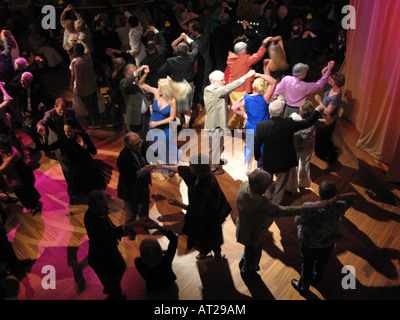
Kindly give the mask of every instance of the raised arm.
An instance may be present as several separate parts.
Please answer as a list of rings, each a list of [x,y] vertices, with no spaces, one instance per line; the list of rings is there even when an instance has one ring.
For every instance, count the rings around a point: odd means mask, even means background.
[[[218,89],[218,97],[221,98],[229,94],[233,91],[241,86],[245,81],[245,80],[254,76],[255,72],[254,70],[250,70],[247,74],[236,80],[224,86],[222,86],[219,88]]]
[[[176,52],[177,51],[177,47],[179,43],[185,40],[186,38],[184,33],[181,33],[181,35],[171,43],[171,46],[173,50],[173,52]]]
[[[265,8],[267,4],[268,4],[270,0],[266,0],[262,5],[260,8],[259,16],[262,17],[264,14]]]
[[[263,96],[266,102],[269,103],[275,91],[277,84],[277,83],[276,79],[275,79],[269,75],[265,74],[256,73],[254,76],[257,78],[257,77],[261,78],[269,84],[268,88],[264,94]]]
[[[142,83],[141,86],[143,90],[151,93],[154,94],[156,100],[159,96],[159,92],[157,88],[152,87],[146,83]]]
[[[250,56],[248,61],[250,65],[253,65],[260,61],[264,56],[267,51],[268,45],[269,42],[273,39],[272,37],[268,37],[263,40],[261,45],[258,51],[252,55]]]

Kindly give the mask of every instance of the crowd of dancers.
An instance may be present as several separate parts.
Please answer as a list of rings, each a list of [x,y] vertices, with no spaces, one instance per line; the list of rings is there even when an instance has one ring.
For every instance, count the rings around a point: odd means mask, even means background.
[[[5,15],[6,24],[1,32],[0,87],[3,97],[0,109],[0,129],[1,181],[0,188],[2,223],[6,223],[7,205],[18,201],[33,217],[42,211],[41,195],[35,187],[35,174],[30,164],[37,151],[58,160],[66,182],[71,206],[87,200],[88,208],[84,220],[89,240],[89,264],[96,273],[110,299],[124,299],[120,283],[127,264],[118,250],[118,240],[125,235],[134,240],[139,226],[147,230],[156,229],[171,240],[167,252],[163,253],[157,241],[149,239],[140,245],[140,256],[135,261],[136,268],[146,281],[149,297],[164,296],[177,290],[172,266],[178,236],[149,218],[150,190],[152,171],[160,170],[179,175],[188,187],[188,204],[170,198],[169,203],[185,210],[183,233],[187,236],[187,250],[198,249],[197,259],[208,258],[212,252],[214,259],[222,259],[221,247],[223,243],[222,224],[232,210],[215,176],[224,173],[223,144],[226,131],[242,130],[246,133],[243,166],[248,178],[238,191],[237,241],[245,246],[243,257],[239,265],[242,276],[248,279],[257,279],[263,239],[274,219],[283,216],[296,216],[302,247],[302,271],[300,281],[293,280],[291,285],[303,295],[308,294],[311,283],[320,279],[327,260],[340,233],[340,219],[355,198],[353,194],[337,195],[335,187],[328,180],[320,185],[320,201],[297,207],[285,207],[281,205],[285,191],[297,193],[299,189],[311,187],[310,166],[312,153],[330,165],[337,163],[338,156],[332,138],[342,98],[341,88],[345,83],[345,76],[338,71],[345,55],[345,36],[339,28],[331,41],[321,40],[317,32],[311,30],[302,17],[292,16],[282,1],[266,1],[261,5],[258,28],[253,27],[246,19],[237,23],[237,1],[159,1],[149,9],[142,2],[128,10],[120,6],[112,10],[83,15],[70,4],[62,10],[58,30],[41,30],[34,21],[25,32],[11,11]],[[104,163],[94,158],[97,152],[90,133],[101,128],[110,117],[116,130],[125,129],[124,146],[115,162],[119,173],[118,196],[124,203],[126,222],[117,228],[108,217],[108,203],[104,193],[107,187]],[[205,129],[209,139],[209,153],[190,155],[189,164],[184,164],[172,131],[192,128],[201,111],[205,109]],[[51,96],[42,75],[58,68],[69,69],[73,101]],[[316,52],[325,57],[326,65],[316,81],[310,81],[308,60],[311,54]],[[7,251],[2,275],[12,272],[19,264],[6,238],[1,236]],[[16,133],[31,137],[31,147],[22,144]],[[104,99],[100,91],[100,85],[109,89],[109,99]]]

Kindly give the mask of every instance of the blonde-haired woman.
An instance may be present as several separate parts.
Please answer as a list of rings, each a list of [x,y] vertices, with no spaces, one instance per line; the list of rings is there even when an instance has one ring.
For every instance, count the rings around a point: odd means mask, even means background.
[[[280,35],[276,37],[271,39],[271,43],[268,48],[269,59],[264,59],[263,63],[264,65],[264,73],[270,75],[276,79],[281,78],[289,68],[282,38]]]
[[[254,136],[258,122],[268,120],[269,118],[269,113],[268,106],[276,87],[276,80],[272,77],[266,74],[255,73],[256,80],[253,83],[253,93],[245,95],[232,105],[232,111],[245,118],[246,122],[245,128],[246,132],[246,141],[244,153],[245,154],[246,174],[253,172],[253,158],[254,150],[253,152]],[[243,106],[246,112],[241,109]],[[268,88],[266,87],[266,83],[268,84]]]
[[[154,94],[154,100],[149,124],[154,144],[157,140],[159,158],[166,164],[173,165],[177,164],[181,157],[175,142],[169,138],[173,136],[172,135],[170,123],[175,120],[176,114],[176,101],[187,95],[191,87],[188,82],[175,82],[169,78],[161,78],[158,83],[158,88],[152,87],[144,83],[141,85],[144,90]],[[145,74],[146,76],[149,72],[148,66],[145,70]],[[173,151],[169,152],[171,147]],[[155,147],[153,149],[156,153]],[[163,133],[160,132],[161,129]]]

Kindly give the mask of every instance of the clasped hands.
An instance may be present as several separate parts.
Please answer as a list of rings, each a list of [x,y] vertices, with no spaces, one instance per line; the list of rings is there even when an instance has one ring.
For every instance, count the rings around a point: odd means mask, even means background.
[[[156,222],[150,218],[148,217],[143,217],[138,220],[133,221],[125,223],[124,226],[125,229],[131,230],[136,227],[143,227],[143,228],[148,230],[151,229],[159,229],[161,226]]]

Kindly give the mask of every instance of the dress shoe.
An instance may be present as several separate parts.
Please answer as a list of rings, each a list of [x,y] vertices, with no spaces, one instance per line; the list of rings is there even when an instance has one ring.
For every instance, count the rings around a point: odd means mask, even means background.
[[[309,290],[305,290],[300,288],[298,284],[299,282],[298,280],[294,279],[292,279],[291,282],[292,286],[300,293],[300,295],[304,296],[308,294],[309,292]]]
[[[34,216],[39,212],[41,212],[42,208],[42,204],[43,203],[39,202],[38,206],[35,208],[31,210],[30,209],[30,213],[33,217]]]
[[[225,171],[221,168],[217,168],[211,172],[213,173],[211,174],[216,175],[220,175],[224,173]]]

